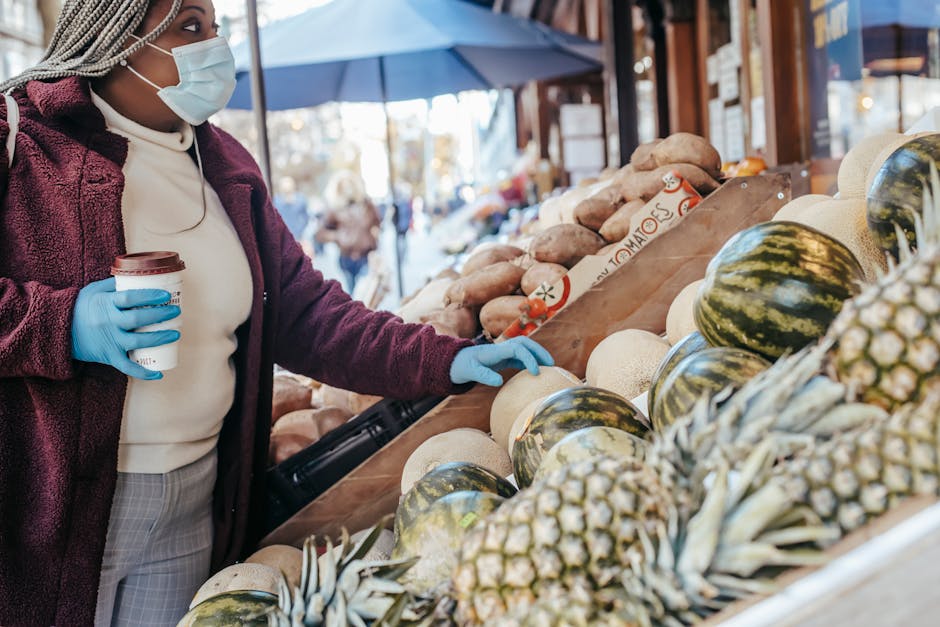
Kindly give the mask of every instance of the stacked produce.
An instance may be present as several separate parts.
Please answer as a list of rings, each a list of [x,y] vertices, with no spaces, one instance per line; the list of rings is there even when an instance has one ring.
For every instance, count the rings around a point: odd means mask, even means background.
[[[914,494],[940,495],[940,179],[931,161],[940,151],[940,134],[909,139],[881,158],[871,157],[863,188],[874,233],[885,220],[898,224],[894,237],[877,240],[898,260],[886,270],[868,267],[838,234],[790,220],[765,223],[739,233],[714,257],[701,284],[676,307],[687,335],[669,334],[671,348],[638,330],[627,330],[599,345],[588,366],[588,385],[559,369],[546,369],[544,381],[523,373],[509,381],[494,403],[491,415],[492,446],[480,447],[504,465],[508,450],[519,492],[503,481],[505,468],[487,468],[483,459],[418,461],[398,510],[395,560],[361,562],[381,530],[326,563],[326,581],[310,577],[318,560],[306,559],[299,593],[284,579],[275,596],[245,598],[243,607],[226,595],[223,610],[210,599],[194,609],[220,614],[261,607],[280,624],[487,625],[680,625],[694,623],[740,598],[774,591],[773,578],[786,568],[824,563],[823,548]],[[639,408],[607,385],[627,392],[648,391],[648,404]],[[488,437],[480,432],[450,432],[453,443]],[[860,170],[866,159],[854,154],[847,162]],[[908,194],[882,189],[898,183]]]

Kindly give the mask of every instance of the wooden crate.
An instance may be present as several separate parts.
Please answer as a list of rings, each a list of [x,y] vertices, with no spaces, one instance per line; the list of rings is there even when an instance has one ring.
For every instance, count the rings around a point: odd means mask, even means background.
[[[780,592],[772,596],[745,601],[735,605],[705,621],[702,627],[884,627],[898,625],[909,627],[940,625],[940,598],[936,593],[940,584],[940,504],[933,496],[906,500],[896,509],[849,536],[826,552],[833,560],[823,567],[798,569],[786,574],[779,579]]]
[[[530,336],[550,350],[558,365],[583,377],[589,356],[598,343],[614,332],[626,329],[642,329],[657,333],[664,332],[668,308],[679,291],[690,283],[703,277],[707,263],[731,236],[748,227],[771,218],[791,198],[788,175],[775,175],[733,179],[709,196],[676,227],[653,241],[634,258],[560,312]],[[498,390],[478,385],[465,395],[450,397],[265,538],[261,545],[280,544],[300,545],[309,534],[337,536],[345,526],[351,533],[368,527],[396,509],[399,497],[401,472],[407,459],[416,448],[430,437],[460,427],[469,427],[489,431],[489,411]]]

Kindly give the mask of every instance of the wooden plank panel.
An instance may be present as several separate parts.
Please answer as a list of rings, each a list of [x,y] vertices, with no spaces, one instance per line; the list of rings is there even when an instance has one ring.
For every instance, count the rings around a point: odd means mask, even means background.
[[[662,334],[669,306],[679,291],[688,284],[703,277],[708,261],[731,236],[748,226],[770,219],[782,205],[790,200],[789,179],[784,174],[731,180],[707,198],[677,227],[652,242],[634,258],[562,311],[531,336],[552,352],[557,364],[583,377],[590,353],[601,340],[616,331],[634,327]],[[354,532],[374,524],[384,515],[393,513],[397,505],[402,468],[413,451],[429,437],[460,427],[470,427],[489,431],[489,411],[497,390],[478,385],[465,395],[450,397],[263,540],[262,545],[279,544],[299,545],[308,534],[337,536],[344,526]]]

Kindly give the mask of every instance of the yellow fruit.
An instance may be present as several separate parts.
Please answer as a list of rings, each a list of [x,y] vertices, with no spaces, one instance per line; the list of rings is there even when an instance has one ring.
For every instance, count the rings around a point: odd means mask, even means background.
[[[521,372],[510,379],[500,390],[493,403],[490,414],[490,427],[493,439],[505,450],[509,445],[509,431],[522,409],[534,400],[543,398],[555,392],[582,384],[581,380],[573,374],[561,368],[555,367],[541,367],[539,376],[533,376],[526,371]]]
[[[691,333],[698,331],[694,319],[694,302],[703,279],[688,285],[679,292],[671,305],[667,315],[666,325],[667,329],[667,339],[670,344],[674,344]],[[637,395],[627,396],[631,398]]]
[[[808,207],[819,203],[834,200],[831,196],[816,194],[807,194],[791,201],[782,207],[773,217],[773,221],[792,221],[795,216],[799,215]]]
[[[863,198],[852,198],[822,202],[806,208],[791,220],[814,228],[840,241],[853,253],[863,268],[866,280],[873,283],[881,272],[887,272],[887,262],[885,252],[875,243],[867,222],[867,201]]]
[[[615,333],[604,340],[594,349],[588,361],[586,373],[587,385],[613,391],[627,399],[636,397],[649,389],[653,375],[671,347],[668,341],[653,333],[642,330],[632,329]]]
[[[859,198],[865,199],[867,193],[866,181],[868,173],[877,157],[885,147],[897,141],[901,135],[895,132],[886,132],[870,136],[863,139],[847,153],[843,159],[838,172],[838,184],[840,199]]]
[[[229,592],[244,590],[262,591],[277,594],[279,578],[279,573],[269,566],[256,563],[241,563],[227,567],[213,576],[200,587],[190,605],[190,609],[212,597]]]
[[[283,572],[291,585],[299,586],[302,567],[303,555],[302,551],[296,547],[284,545],[272,545],[263,548],[253,554],[245,560],[245,564],[261,564],[271,568],[278,573]]]
[[[459,429],[434,436],[423,443],[414,451],[405,464],[402,475],[401,490],[404,495],[417,480],[441,464],[452,462],[471,462],[490,470],[502,478],[512,474],[512,465],[506,450],[481,431],[470,429]]]

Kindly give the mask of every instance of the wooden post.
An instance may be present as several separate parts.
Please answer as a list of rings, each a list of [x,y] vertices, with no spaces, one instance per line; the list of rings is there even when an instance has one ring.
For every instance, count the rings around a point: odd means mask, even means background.
[[[702,116],[701,102],[704,98],[700,84],[701,80],[695,18],[695,6],[693,0],[675,0],[666,3],[665,29],[666,59],[657,59],[657,63],[667,63],[667,80],[669,111],[669,127],[672,132],[689,132],[704,136],[707,132]]]
[[[613,56],[613,71],[615,79],[610,90],[614,92],[619,130],[620,165],[628,163],[631,155],[639,144],[637,98],[634,65],[634,36],[632,18],[632,3],[625,0],[607,0],[610,19]]]
[[[763,60],[765,107],[767,122],[767,163],[772,166],[805,161],[809,156],[805,141],[806,121],[800,95],[804,87],[805,68],[802,62],[803,56],[801,0],[757,0],[758,18]]]

